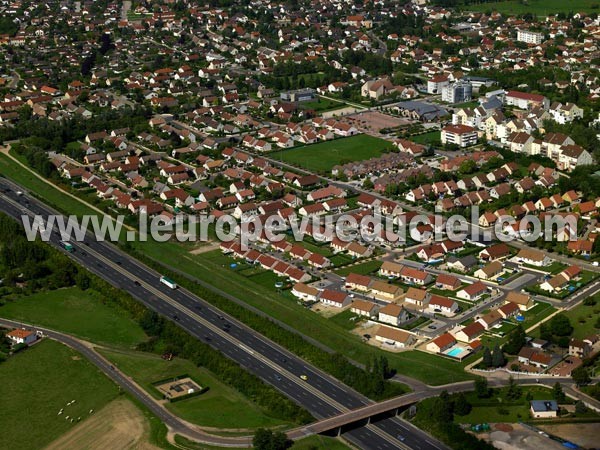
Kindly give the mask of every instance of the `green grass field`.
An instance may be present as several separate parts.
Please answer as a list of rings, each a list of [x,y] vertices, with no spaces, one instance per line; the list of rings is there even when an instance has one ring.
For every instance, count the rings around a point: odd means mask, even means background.
[[[1,400],[0,417],[0,448],[26,450],[36,450],[44,447],[77,424],[64,419],[68,416],[85,420],[91,409],[97,411],[118,396],[118,387],[107,378],[90,363],[73,350],[54,341],[46,340],[0,364],[0,396]],[[71,400],[77,400],[72,406],[65,406]],[[58,415],[59,409],[64,409],[64,414]]]
[[[563,312],[570,320],[571,324],[574,328],[572,337],[579,339],[586,338],[600,330],[594,326],[597,324],[600,311],[600,304],[596,304],[595,306],[588,306],[581,304],[571,310]]]
[[[266,416],[260,408],[239,393],[225,385],[214,375],[206,370],[195,366],[192,362],[177,358],[170,361],[165,361],[157,355],[139,352],[102,349],[101,353],[125,373],[129,375],[150,393],[157,398],[162,398],[152,384],[157,381],[186,374],[190,376],[204,387],[208,386],[209,390],[201,395],[177,402],[166,404],[167,408],[180,417],[192,423],[209,427],[228,428],[251,428],[281,426],[287,424],[276,418]]]
[[[301,109],[312,109],[316,112],[321,112],[330,111],[343,108],[347,106],[344,102],[339,102],[324,98],[319,98],[309,102],[302,102],[298,104]]]
[[[382,262],[378,260],[371,260],[363,263],[347,266],[335,271],[335,273],[341,276],[346,276],[351,273],[354,273],[362,275],[367,275],[372,273],[378,271],[382,264]]]
[[[441,131],[431,131],[426,133],[409,137],[408,140],[421,144],[428,145],[432,145],[441,144]]]
[[[356,136],[328,141],[291,149],[274,152],[269,155],[273,159],[278,160],[302,167],[312,171],[321,172],[329,172],[333,166],[347,162],[358,161],[380,156],[385,148],[390,148],[392,144],[384,140],[366,135]]]
[[[350,309],[346,309],[346,310],[333,316],[329,318],[330,321],[345,329],[350,330],[354,329],[363,318],[360,317],[353,313]]]
[[[571,11],[575,13],[580,12],[598,12],[600,2],[596,0],[526,0],[524,1],[512,0],[495,2],[466,5],[462,9],[472,11],[497,11],[503,14],[510,15],[519,15],[527,13],[531,13],[540,16],[545,16],[549,14],[566,13]]]
[[[7,303],[0,308],[0,316],[54,329],[78,336],[83,339],[99,343],[118,346],[132,347],[146,339],[145,334],[138,324],[112,306],[103,304],[100,294],[92,291],[82,291],[78,288],[73,287],[54,291],[42,292]]]

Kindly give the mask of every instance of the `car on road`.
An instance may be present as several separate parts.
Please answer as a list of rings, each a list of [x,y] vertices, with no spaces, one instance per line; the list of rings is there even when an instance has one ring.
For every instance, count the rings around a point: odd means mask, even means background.
[[[401,435],[397,435],[396,439],[397,437],[397,441],[398,440],[402,442],[405,440],[405,437]]]
[[[178,317],[179,316],[175,314],[172,316],[175,321],[179,321],[181,319]]]
[[[429,325],[428,328],[429,329],[433,330],[437,329],[437,326],[433,325]]]
[[[207,335],[205,335],[204,338],[206,341],[211,341],[211,338]]]
[[[282,380],[281,376],[277,375],[275,377],[277,381],[281,381]]]
[[[224,320],[224,316],[220,315],[217,317],[221,320]]]
[[[134,284],[137,286],[140,286],[141,285],[139,281],[138,280],[134,280]]]
[[[307,375],[303,374],[299,376],[301,377],[300,378],[305,381],[309,380],[308,379]]]

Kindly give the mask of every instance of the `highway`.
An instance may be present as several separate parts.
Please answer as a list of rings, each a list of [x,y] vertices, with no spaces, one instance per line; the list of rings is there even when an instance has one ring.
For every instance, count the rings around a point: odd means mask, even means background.
[[[67,254],[77,262],[115,286],[128,292],[151,309],[173,321],[191,335],[213,347],[305,408],[316,418],[323,419],[373,403],[365,397],[212,306],[208,302],[181,288],[173,290],[159,282],[160,274],[147,267],[109,243],[98,241],[88,234],[84,243],[71,241],[76,251]],[[389,418],[342,433],[343,437],[361,449],[382,449],[409,448],[419,450],[430,450],[447,448],[429,435],[398,418]],[[0,182],[0,210],[19,220],[22,214],[47,216],[58,213],[39,201],[27,195],[17,195],[16,191],[25,190],[3,179]],[[60,247],[60,237],[54,229],[50,241],[55,246]],[[306,376],[306,380],[301,379],[302,374]]]

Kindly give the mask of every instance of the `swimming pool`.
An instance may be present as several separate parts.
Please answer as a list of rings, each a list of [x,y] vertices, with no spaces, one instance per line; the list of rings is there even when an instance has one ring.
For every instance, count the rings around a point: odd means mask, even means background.
[[[452,357],[456,357],[461,354],[464,350],[462,348],[458,347],[451,350],[447,353],[447,355]]]

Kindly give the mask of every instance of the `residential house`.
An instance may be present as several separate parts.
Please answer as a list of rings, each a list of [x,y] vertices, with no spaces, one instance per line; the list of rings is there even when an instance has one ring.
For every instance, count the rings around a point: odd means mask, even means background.
[[[413,335],[405,331],[399,330],[399,329],[386,326],[380,326],[375,333],[376,340],[387,346],[399,349],[406,348],[413,344],[416,340]]]
[[[379,310],[378,317],[378,321],[389,324],[394,326],[398,326],[406,321],[410,318],[410,314],[401,306],[394,303],[390,303]]]
[[[15,344],[22,344],[29,345],[33,343],[37,340],[37,335],[34,331],[23,329],[16,329],[6,333],[6,337],[11,340]]]
[[[482,324],[476,321],[464,327],[455,333],[455,338],[459,341],[468,343],[478,338],[485,330]]]
[[[346,293],[330,289],[324,289],[319,296],[319,301],[325,305],[330,306],[341,308],[347,306],[351,303],[351,299]]]
[[[353,301],[350,309],[352,313],[353,313],[359,316],[366,317],[370,319],[376,318],[379,310],[379,306],[375,303],[367,301],[360,300]]]
[[[478,300],[482,295],[486,294],[488,290],[486,285],[479,281],[465,287],[457,292],[456,296],[461,299],[472,301]]]

